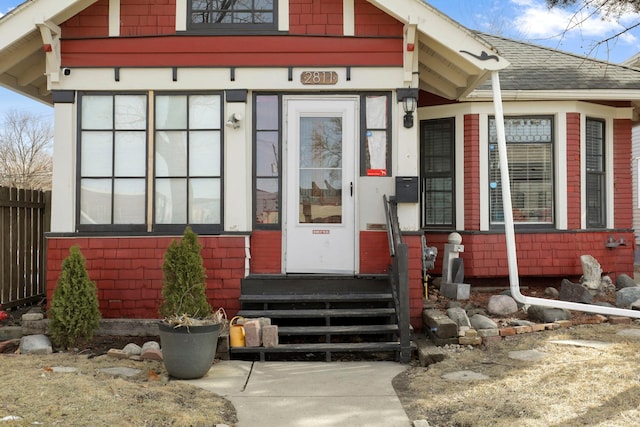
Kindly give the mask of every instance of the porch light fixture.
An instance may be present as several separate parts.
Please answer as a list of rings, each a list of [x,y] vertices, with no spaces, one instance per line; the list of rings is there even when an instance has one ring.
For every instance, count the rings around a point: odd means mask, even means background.
[[[416,110],[419,92],[419,89],[415,88],[398,88],[397,91],[398,102],[403,102],[403,109],[405,114],[403,123],[405,128],[412,128],[414,124],[414,119],[413,114]]]
[[[240,122],[242,118],[241,114],[237,113],[232,113],[226,122],[226,126],[230,128],[237,129],[240,127]]]

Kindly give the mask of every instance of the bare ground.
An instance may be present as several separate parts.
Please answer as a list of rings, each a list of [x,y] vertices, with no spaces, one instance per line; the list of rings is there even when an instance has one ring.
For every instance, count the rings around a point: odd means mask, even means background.
[[[0,419],[8,416],[21,417],[17,421],[1,423],[5,425],[15,425],[114,426],[214,426],[218,424],[234,425],[237,421],[235,409],[226,399],[201,389],[169,380],[161,362],[120,360],[103,355],[91,357],[108,347],[122,348],[122,341],[127,341],[125,337],[119,337],[116,341],[98,337],[92,350],[81,353],[60,352],[49,355],[18,355],[7,352],[0,354],[0,366],[3,392],[0,401]],[[127,367],[141,370],[140,374],[131,378],[121,378],[101,373],[100,368]],[[57,372],[57,367],[77,367],[77,372]]]

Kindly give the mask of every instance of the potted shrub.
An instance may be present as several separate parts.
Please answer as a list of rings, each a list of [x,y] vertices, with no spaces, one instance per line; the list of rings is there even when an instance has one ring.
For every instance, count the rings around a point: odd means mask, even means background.
[[[187,227],[180,241],[174,240],[167,249],[162,267],[164,278],[160,314],[163,319],[159,325],[159,330],[164,363],[170,376],[180,379],[191,379],[203,377],[210,369],[215,357],[219,332],[226,322],[226,316],[222,308],[213,313],[206,296],[206,275],[197,234]]]

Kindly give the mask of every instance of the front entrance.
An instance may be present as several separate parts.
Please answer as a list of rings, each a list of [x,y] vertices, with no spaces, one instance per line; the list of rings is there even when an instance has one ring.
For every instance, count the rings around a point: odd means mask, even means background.
[[[356,154],[358,127],[358,99],[341,97],[333,98],[290,98],[285,99],[286,139],[285,192],[284,196],[285,212],[285,238],[283,262],[285,273],[321,273],[356,274],[356,260],[357,240],[355,224]]]

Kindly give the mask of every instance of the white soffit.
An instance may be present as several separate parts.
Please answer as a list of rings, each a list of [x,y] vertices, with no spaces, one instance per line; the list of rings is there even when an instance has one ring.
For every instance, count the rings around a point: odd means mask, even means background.
[[[46,103],[51,104],[50,92],[47,87],[46,68],[46,60],[41,32],[37,25],[44,24],[51,26],[59,25],[98,0],[27,0],[0,18],[0,85],[21,94]]]
[[[490,71],[500,70],[509,66],[509,62],[498,54],[492,47],[464,27],[421,0],[366,0],[370,3],[406,25],[415,25],[418,31],[418,42],[415,48],[418,53],[418,70],[421,89],[449,99],[459,99],[464,97],[489,76]]]

